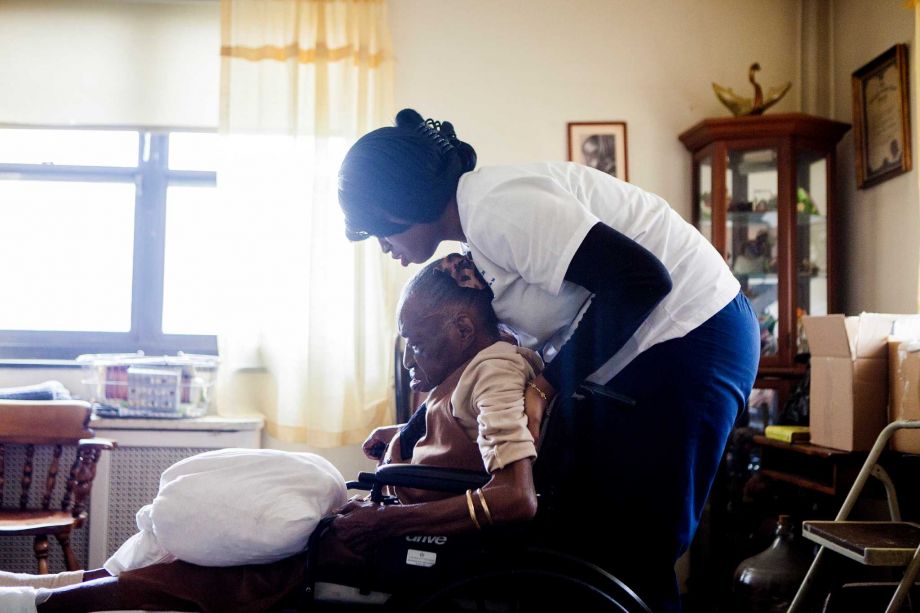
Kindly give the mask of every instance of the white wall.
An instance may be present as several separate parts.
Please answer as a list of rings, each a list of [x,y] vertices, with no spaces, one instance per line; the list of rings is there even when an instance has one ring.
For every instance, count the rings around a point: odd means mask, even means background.
[[[459,137],[475,146],[482,165],[565,159],[567,121],[626,120],[630,181],[665,198],[684,216],[690,215],[690,157],[676,136],[705,117],[730,115],[711,90],[712,81],[752,96],[753,90],[747,80],[748,65],[757,60],[763,68],[757,79],[765,87],[796,79],[798,6],[797,0],[742,2],[735,0],[700,0],[676,2],[665,0],[465,0],[461,2],[421,0],[389,0],[391,27],[396,54],[397,106],[412,106],[425,116],[453,121]],[[795,111],[798,98],[795,84],[791,92],[772,112]]]
[[[840,251],[843,255],[845,309],[849,314],[864,311],[916,313],[918,308],[918,269],[920,254],[920,191],[918,187],[918,118],[913,107],[912,112],[912,132],[913,170],[865,190],[856,190],[853,137],[852,129],[844,138],[839,146],[837,195],[845,230]],[[896,43],[908,43],[910,69],[914,70],[918,59],[915,42],[915,12],[900,0],[833,0],[833,23],[834,119],[853,123],[851,74]],[[914,71],[911,76],[911,102],[916,105],[919,90]]]

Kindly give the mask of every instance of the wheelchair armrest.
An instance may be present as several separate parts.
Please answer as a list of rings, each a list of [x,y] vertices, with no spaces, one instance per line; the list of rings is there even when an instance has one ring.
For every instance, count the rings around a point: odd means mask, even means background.
[[[389,464],[380,466],[374,473],[363,472],[359,473],[357,481],[347,482],[348,489],[359,489],[370,490],[377,486],[390,485],[453,493],[462,493],[469,489],[475,489],[483,486],[491,479],[491,475],[485,472],[406,464]]]

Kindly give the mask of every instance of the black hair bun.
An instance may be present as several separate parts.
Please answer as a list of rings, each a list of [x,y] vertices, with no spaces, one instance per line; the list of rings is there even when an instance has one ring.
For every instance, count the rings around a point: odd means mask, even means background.
[[[447,121],[439,122],[426,121],[414,108],[404,108],[396,114],[396,128],[419,129],[433,138],[435,142],[443,143],[441,151],[455,150],[460,161],[462,172],[468,172],[475,169],[477,161],[476,153],[472,146],[458,139],[453,124]]]
[[[399,111],[396,117],[396,126],[399,127],[415,128],[424,123],[424,119],[422,117],[416,110],[410,108],[406,108],[400,111]]]
[[[463,172],[469,172],[475,169],[477,162],[477,156],[474,148],[466,142],[461,141],[457,141],[457,151],[461,161]]]
[[[461,162],[463,172],[468,172],[473,170],[476,166],[477,158],[475,151],[472,146],[458,138],[455,130],[451,122],[446,121],[442,121],[439,130],[440,134],[447,139],[449,143],[453,145],[457,152]]]
[[[456,141],[457,137],[456,132],[451,122],[447,121],[441,121],[439,129],[440,134],[452,142]]]

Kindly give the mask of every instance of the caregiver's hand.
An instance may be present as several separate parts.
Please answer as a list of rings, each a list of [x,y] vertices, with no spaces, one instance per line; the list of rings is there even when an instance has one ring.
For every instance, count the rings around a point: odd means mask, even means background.
[[[543,417],[548,406],[555,394],[555,389],[541,374],[540,374],[525,387],[524,400],[524,407],[528,422],[528,429],[533,437],[535,443],[539,444],[539,435]]]
[[[399,429],[398,425],[379,427],[374,429],[362,445],[362,451],[367,458],[378,461],[382,458],[386,448]]]

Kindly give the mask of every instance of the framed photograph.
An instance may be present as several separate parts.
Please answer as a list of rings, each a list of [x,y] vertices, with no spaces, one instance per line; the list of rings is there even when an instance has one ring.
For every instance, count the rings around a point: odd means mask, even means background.
[[[907,45],[897,44],[852,74],[855,157],[858,189],[869,187],[910,170],[912,166],[907,54]]]
[[[583,164],[598,169],[624,181],[628,181],[627,138],[626,122],[607,121],[609,122],[568,122],[568,160]]]

